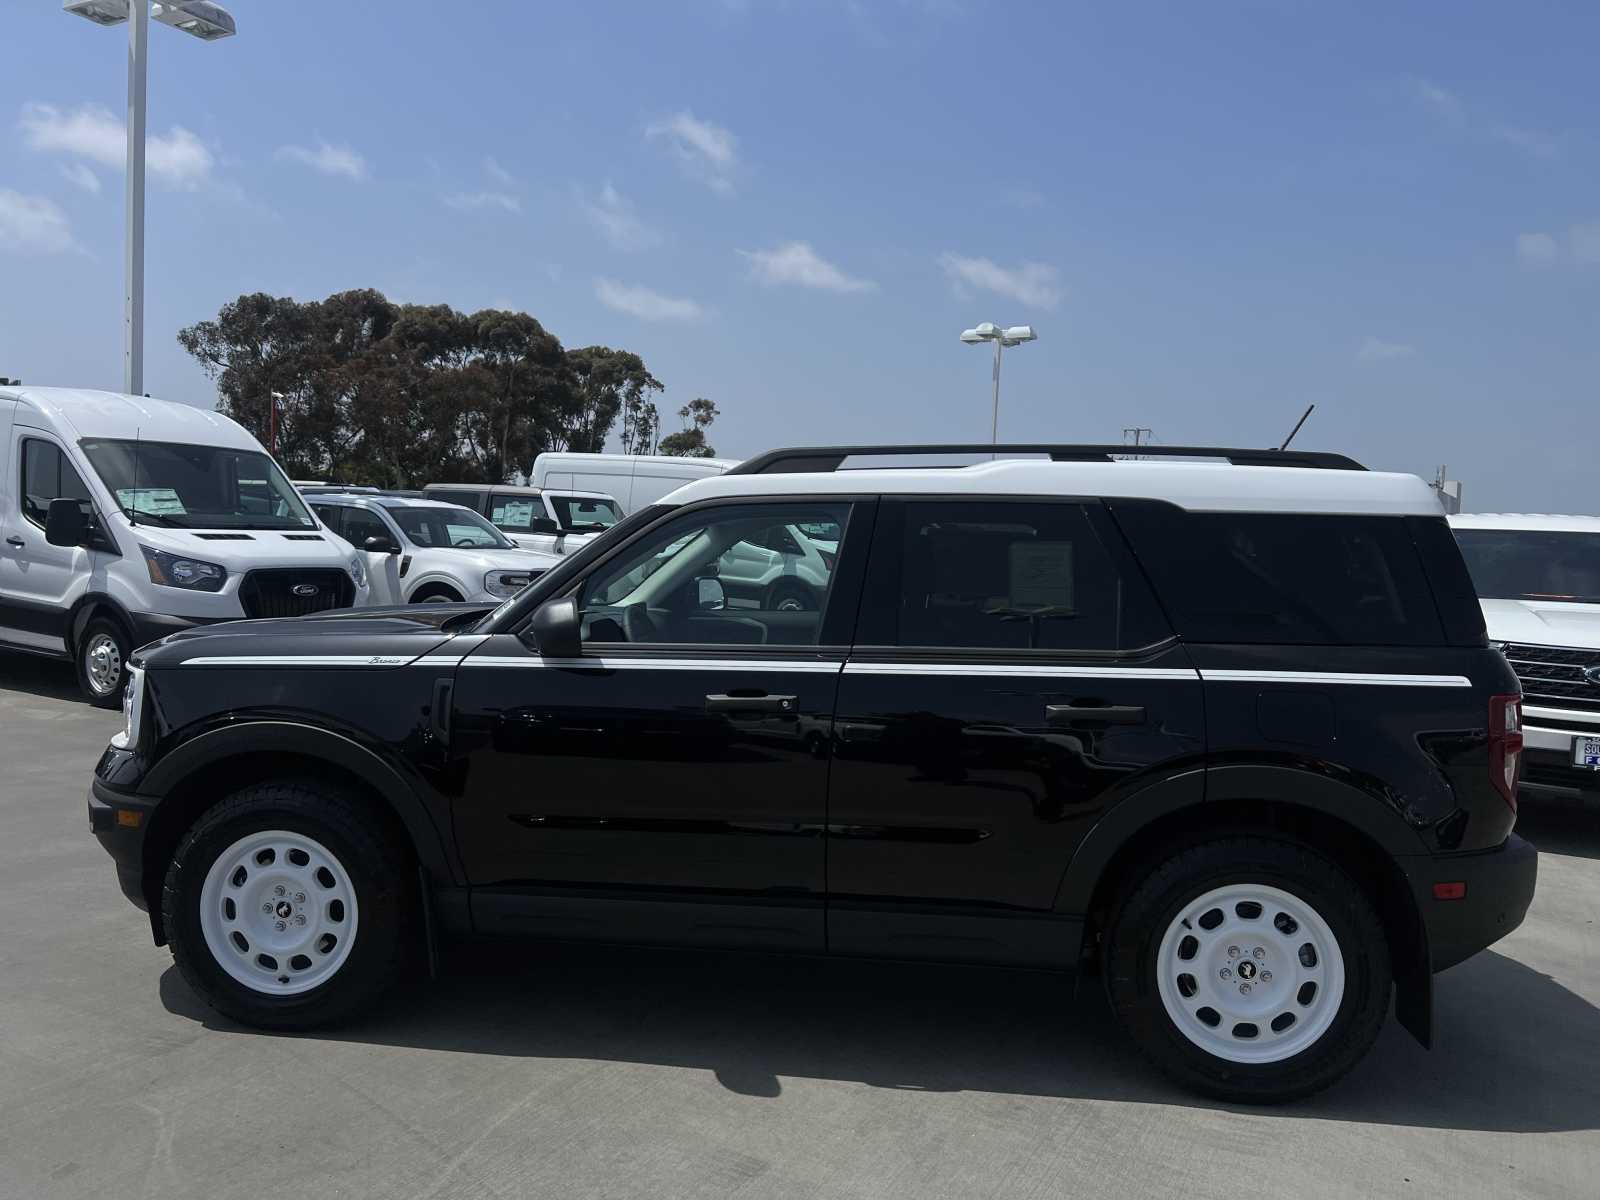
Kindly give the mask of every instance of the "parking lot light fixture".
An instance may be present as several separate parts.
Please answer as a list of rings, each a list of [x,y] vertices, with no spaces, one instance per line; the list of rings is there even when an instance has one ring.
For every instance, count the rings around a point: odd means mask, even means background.
[[[174,2],[153,4],[152,11],[154,19],[205,41],[214,41],[236,34],[236,25],[231,13],[220,5],[204,0],[174,0]]]
[[[995,446],[998,442],[998,418],[1000,374],[1003,349],[1038,339],[1032,325],[1018,325],[1002,329],[992,322],[985,322],[963,332],[960,336],[963,343],[970,345],[993,341],[995,348],[993,371],[993,399],[991,444]]]
[[[129,7],[128,0],[65,0],[62,10],[85,18],[99,25],[108,26],[119,24],[129,18]]]

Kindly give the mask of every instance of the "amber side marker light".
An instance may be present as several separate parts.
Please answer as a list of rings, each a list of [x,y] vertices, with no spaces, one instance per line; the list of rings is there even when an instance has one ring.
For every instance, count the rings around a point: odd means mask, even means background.
[[[116,822],[118,826],[133,829],[139,828],[142,822],[142,813],[138,811],[119,809],[116,813]]]
[[[1456,900],[1464,898],[1466,894],[1466,882],[1440,882],[1434,884],[1432,890],[1434,898],[1441,901]]]

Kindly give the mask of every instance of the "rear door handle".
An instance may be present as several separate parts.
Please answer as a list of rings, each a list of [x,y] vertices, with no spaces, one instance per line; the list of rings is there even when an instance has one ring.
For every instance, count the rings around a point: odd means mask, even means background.
[[[1062,704],[1045,706],[1045,719],[1048,726],[1075,726],[1092,723],[1113,724],[1143,724],[1147,718],[1146,710],[1143,706]]]
[[[711,694],[705,697],[706,711],[712,712],[793,716],[797,711],[797,697],[790,695],[745,695]]]
[[[11,535],[6,538],[7,545],[17,548],[23,548],[26,542],[20,537],[15,535]]]

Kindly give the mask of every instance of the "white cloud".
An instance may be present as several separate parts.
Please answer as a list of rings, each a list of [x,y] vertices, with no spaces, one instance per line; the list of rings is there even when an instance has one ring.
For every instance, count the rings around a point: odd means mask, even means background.
[[[363,156],[347,145],[333,145],[318,137],[318,144],[314,147],[286,145],[277,149],[276,156],[279,160],[297,163],[309,167],[326,175],[357,181],[367,179],[368,165]]]
[[[737,139],[729,130],[710,122],[697,119],[691,112],[685,110],[648,126],[645,133],[648,138],[665,140],[686,170],[717,191],[726,193],[732,190],[732,174],[738,166]]]
[[[50,254],[67,252],[78,248],[72,235],[68,219],[61,209],[46,197],[25,195],[9,189],[0,189],[0,251]]]
[[[486,156],[483,162],[483,168],[486,174],[495,182],[504,187],[514,186],[518,180],[492,156]]]
[[[94,171],[81,162],[59,163],[59,168],[64,178],[83,190],[92,194],[98,194],[101,190],[101,181]]]
[[[516,197],[506,193],[491,191],[482,191],[471,193],[456,193],[445,196],[443,202],[449,207],[464,211],[477,210],[485,208],[496,207],[512,213],[520,213],[522,209],[521,201]]]
[[[841,293],[861,292],[876,289],[876,284],[869,280],[849,276],[835,265],[819,257],[807,242],[793,241],[765,251],[738,251],[750,263],[752,276],[764,285],[793,285]]]
[[[1363,340],[1356,353],[1357,362],[1372,363],[1388,361],[1409,357],[1415,354],[1415,347],[1408,344],[1387,342],[1370,335]]]
[[[1420,103],[1438,116],[1452,120],[1459,120],[1464,114],[1464,105],[1456,94],[1431,81],[1419,78],[1411,81],[1415,96]]]
[[[618,193],[608,181],[594,199],[580,195],[580,202],[587,218],[614,249],[626,251],[643,250],[660,243],[661,235],[638,217],[629,201]]]
[[[1025,262],[1014,268],[1005,268],[986,258],[969,258],[947,252],[938,261],[958,289],[972,288],[997,294],[1030,306],[1053,309],[1062,297],[1057,268],[1049,265],[1035,262]]]
[[[69,112],[47,104],[25,103],[19,123],[27,145],[32,149],[74,155],[113,169],[125,169],[126,133],[124,122],[102,106],[85,105]],[[146,140],[146,169],[151,175],[174,187],[192,187],[208,179],[215,161],[213,155],[193,132],[175,125],[165,134],[149,134]]]
[[[1559,247],[1554,237],[1547,233],[1539,232],[1518,234],[1515,241],[1517,257],[1523,262],[1534,265],[1542,265],[1554,262],[1559,254]]]
[[[1513,146],[1535,157],[1550,158],[1556,157],[1560,150],[1560,142],[1556,137],[1537,130],[1501,123],[1492,126],[1488,131],[1490,137]]]
[[[595,281],[595,294],[602,304],[615,311],[651,321],[690,321],[698,319],[704,314],[699,304],[691,299],[666,296],[644,287],[624,284],[602,278]]]

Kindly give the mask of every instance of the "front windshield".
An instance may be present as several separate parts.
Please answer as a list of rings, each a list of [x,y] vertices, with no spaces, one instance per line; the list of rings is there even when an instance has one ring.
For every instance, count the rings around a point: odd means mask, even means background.
[[[1581,603],[1600,603],[1600,533],[1495,529],[1456,529],[1455,533],[1479,597]]]
[[[388,514],[398,525],[407,539],[415,545],[422,548],[515,549],[515,545],[479,514],[463,508],[448,506],[408,506],[388,508]]]
[[[87,438],[80,444],[102,482],[129,520],[179,528],[274,529],[315,528],[315,520],[276,464],[263,452],[205,445]]]
[[[610,527],[618,521],[620,516],[614,501],[608,498],[551,495],[549,499],[559,525],[565,530],[594,531]]]

